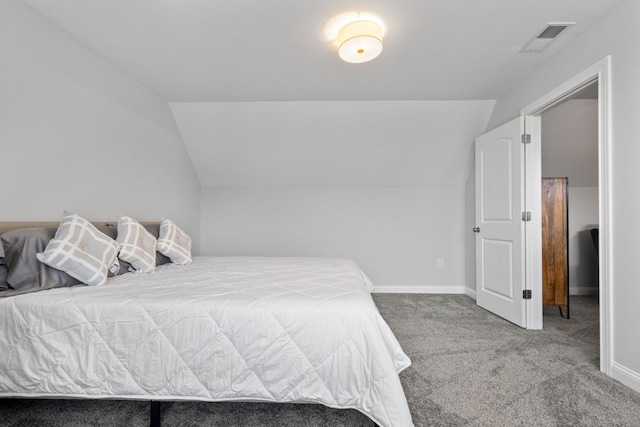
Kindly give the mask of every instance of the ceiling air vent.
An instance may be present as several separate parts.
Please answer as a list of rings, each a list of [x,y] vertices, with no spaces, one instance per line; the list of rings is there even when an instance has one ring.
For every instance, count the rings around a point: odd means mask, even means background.
[[[536,33],[536,35],[529,40],[519,52],[532,53],[536,53],[544,51],[546,48],[571,26],[575,24],[575,22],[554,22],[552,23],[547,23],[546,26]]]

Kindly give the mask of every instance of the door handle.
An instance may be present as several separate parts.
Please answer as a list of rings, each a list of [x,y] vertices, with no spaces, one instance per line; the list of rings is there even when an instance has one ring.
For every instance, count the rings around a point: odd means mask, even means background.
[[[478,227],[474,227],[473,230],[474,233],[478,233],[480,232],[480,228]]]

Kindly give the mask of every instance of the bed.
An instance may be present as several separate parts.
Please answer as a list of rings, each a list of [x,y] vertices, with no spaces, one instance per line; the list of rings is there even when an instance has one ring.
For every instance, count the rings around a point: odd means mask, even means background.
[[[148,400],[156,402],[177,400],[318,403],[334,408],[351,408],[360,411],[381,426],[412,426],[411,417],[398,374],[410,365],[410,361],[378,311],[370,295],[371,283],[355,262],[347,259],[236,257],[195,257],[190,265],[162,264],[151,274],[124,274],[110,278],[104,286],[71,286],[0,299],[0,397],[99,398]]]

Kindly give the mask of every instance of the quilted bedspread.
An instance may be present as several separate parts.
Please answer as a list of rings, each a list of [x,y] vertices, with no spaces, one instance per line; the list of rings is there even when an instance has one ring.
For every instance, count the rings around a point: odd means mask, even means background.
[[[355,262],[345,259],[295,258],[197,257],[189,266],[162,265],[152,274],[127,274],[109,279],[105,285],[97,287],[77,286],[0,299],[0,396],[31,397],[71,397],[175,400],[301,402],[323,404],[332,408],[356,408],[381,426],[411,426],[412,421],[398,374],[410,365],[410,361],[378,311],[370,295],[370,283]]]

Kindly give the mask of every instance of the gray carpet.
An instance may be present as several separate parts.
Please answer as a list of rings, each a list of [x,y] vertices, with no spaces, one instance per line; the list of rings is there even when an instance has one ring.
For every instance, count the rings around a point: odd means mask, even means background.
[[[640,395],[599,372],[598,299],[591,297],[572,297],[571,320],[562,319],[555,307],[545,308],[544,331],[525,331],[477,307],[472,299],[462,295],[433,295],[379,294],[374,297],[382,313],[414,364],[401,375],[415,426],[640,426]],[[373,426],[368,418],[354,410],[336,410],[317,405],[298,405],[182,402],[162,404],[162,425],[170,426]],[[148,426],[149,403],[123,401],[44,400],[0,399],[0,426]]]

